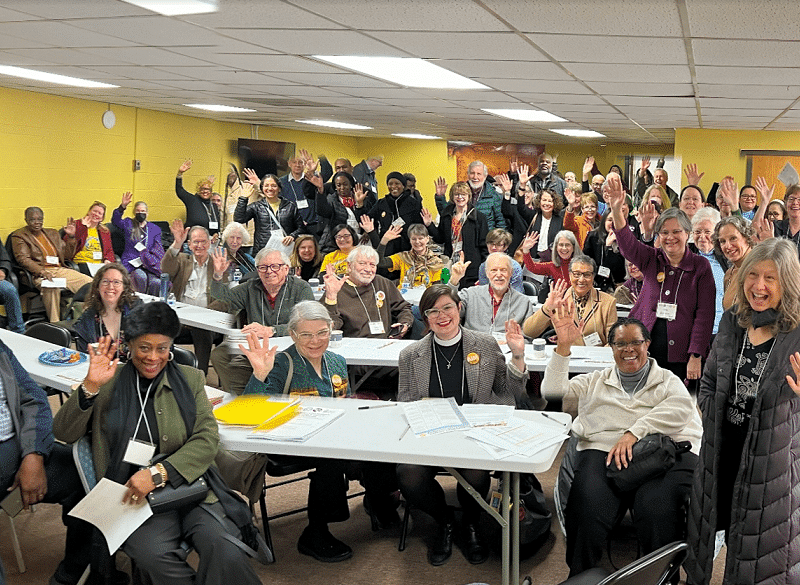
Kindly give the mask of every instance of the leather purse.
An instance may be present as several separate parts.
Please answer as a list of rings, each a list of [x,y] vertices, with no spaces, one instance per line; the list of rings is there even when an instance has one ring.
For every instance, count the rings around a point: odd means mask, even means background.
[[[162,487],[152,491],[146,496],[153,513],[158,514],[180,509],[184,507],[202,502],[206,498],[209,489],[205,477],[201,476],[192,483],[185,483],[175,488],[168,483]]]
[[[691,450],[691,443],[687,441],[676,442],[668,436],[658,433],[645,436],[633,445],[631,458],[628,462],[628,466],[618,469],[613,461],[606,469],[606,475],[615,485],[622,492],[634,490],[649,480],[664,474],[672,468],[678,455]]]

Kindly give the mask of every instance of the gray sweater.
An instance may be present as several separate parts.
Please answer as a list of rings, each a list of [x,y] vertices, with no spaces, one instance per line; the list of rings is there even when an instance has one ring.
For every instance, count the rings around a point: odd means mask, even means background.
[[[462,323],[465,328],[486,333],[498,332],[505,333],[505,322],[511,318],[521,324],[534,312],[532,298],[511,289],[504,296],[499,307],[495,318],[493,320],[493,307],[491,293],[489,289],[490,285],[480,285],[463,289],[458,292],[462,302]]]

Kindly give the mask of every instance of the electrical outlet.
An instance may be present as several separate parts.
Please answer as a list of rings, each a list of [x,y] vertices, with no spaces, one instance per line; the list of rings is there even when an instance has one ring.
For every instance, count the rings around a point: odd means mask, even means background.
[[[133,171],[137,171],[141,170],[141,161],[139,160],[134,160],[133,163]]]

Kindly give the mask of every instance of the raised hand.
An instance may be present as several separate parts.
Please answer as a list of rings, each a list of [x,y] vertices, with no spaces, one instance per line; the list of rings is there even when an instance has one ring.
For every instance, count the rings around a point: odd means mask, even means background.
[[[738,185],[731,176],[727,176],[721,180],[719,189],[724,201],[731,207],[731,212],[733,212],[739,208],[739,194]]]
[[[684,170],[689,186],[690,185],[698,186],[700,181],[705,173],[698,173],[696,164],[691,163],[686,166]]]
[[[322,177],[316,175],[312,173],[312,174],[306,176],[307,180],[317,187],[318,192],[321,194],[324,189],[324,183]]]
[[[643,233],[649,236],[653,234],[655,223],[658,217],[657,209],[652,201],[644,201],[639,213],[639,219]]]
[[[260,189],[260,180],[254,169],[244,168],[243,173],[250,184],[254,186],[257,190]]]
[[[367,233],[371,233],[374,229],[374,222],[370,215],[365,214],[360,217],[359,223],[364,231]]]
[[[494,177],[497,185],[499,185],[504,194],[508,194],[512,187],[513,183],[509,178],[507,174],[501,174]]]
[[[553,317],[557,303],[561,301],[569,287],[567,280],[560,280],[553,284],[544,304],[542,308],[546,316]]]
[[[761,201],[760,205],[765,206],[769,204],[772,199],[774,192],[775,185],[769,187],[764,177],[757,177],[755,182],[755,186],[761,196]]]
[[[642,158],[641,169],[641,176],[645,175],[650,165],[650,157],[648,156],[643,156]]]
[[[380,243],[385,245],[389,242],[400,237],[402,233],[402,227],[393,225],[385,232],[381,239]]]
[[[791,389],[800,397],[800,352],[796,352],[788,357],[794,374],[794,378],[790,375],[786,375],[787,382]]]
[[[179,175],[181,175],[187,171],[191,168],[193,161],[190,159],[186,159],[180,166],[178,172]]]
[[[772,222],[766,218],[758,219],[756,216],[753,220],[751,225],[755,232],[755,237],[756,241],[761,242],[773,237],[774,237],[774,228]]]
[[[525,184],[529,181],[530,177],[529,173],[530,169],[529,165],[525,164],[519,165],[519,184]]]
[[[551,322],[556,332],[557,338],[557,350],[560,355],[564,356],[569,355],[571,346],[581,338],[583,334],[583,323],[579,326],[575,320],[575,312],[574,305],[570,297],[566,296],[555,304],[555,309],[551,318]]]
[[[323,277],[325,288],[325,295],[327,299],[333,301],[337,300],[338,294],[344,284],[345,280],[344,278],[340,279],[336,276],[334,268],[330,264],[326,267],[326,271]]]
[[[605,198],[612,210],[622,212],[622,207],[626,200],[624,189],[623,190],[621,179],[616,173],[610,173],[606,180],[606,184],[607,190],[604,190]]]
[[[515,156],[510,159],[509,164],[509,168],[511,173],[517,173],[518,171],[519,165],[518,158],[519,157]]]
[[[217,247],[210,252],[214,268],[214,278],[218,280],[217,276],[221,277],[228,269],[231,263],[231,262],[228,258],[227,250],[222,247]]]
[[[132,199],[132,193],[128,191],[122,194],[121,206],[124,210],[131,203]]]
[[[307,164],[309,160],[313,160],[313,156],[305,149],[300,149],[298,152],[298,158],[300,158],[303,162],[305,167]]]
[[[505,328],[506,342],[512,354],[512,359],[524,359],[524,344],[525,340],[520,326],[518,322],[512,319],[505,321]]]
[[[74,237],[76,232],[75,220],[71,216],[67,220],[66,224],[63,229],[65,234],[71,237]]]
[[[448,185],[445,179],[441,176],[434,181],[435,191],[436,196],[446,196],[447,190]]]
[[[593,169],[595,164],[595,160],[593,156],[588,156],[583,166],[582,173],[585,178],[590,175]]]
[[[365,191],[361,184],[357,183],[353,191],[356,207],[361,207],[365,201],[368,191]]]
[[[452,264],[451,269],[451,275],[450,284],[457,285],[464,276],[466,272],[468,267],[471,265],[471,261],[464,262],[464,253],[459,251],[459,261]]]
[[[268,338],[259,339],[259,337],[252,331],[247,334],[248,347],[239,343],[239,348],[248,360],[253,370],[253,375],[258,379],[263,382],[274,367],[274,361],[277,350],[277,346],[270,347]]]
[[[90,393],[96,393],[100,387],[111,380],[114,376],[118,359],[115,357],[117,348],[116,343],[112,342],[111,336],[104,336],[99,338],[97,348],[89,347],[89,365],[87,374],[84,380],[84,385]]]
[[[608,235],[606,239],[605,245],[610,248],[616,241],[616,236],[615,232],[611,231]]]
[[[183,220],[175,218],[170,225],[170,230],[174,239],[173,247],[179,250],[185,241],[188,235],[189,227],[184,227]]]
[[[421,210],[421,217],[423,222],[426,227],[430,225],[432,223],[433,219],[431,212],[426,208],[424,206]]]
[[[526,237],[523,241],[522,245],[522,249],[525,254],[529,253],[532,248],[536,245],[539,239],[540,235],[538,232],[534,231],[526,235]]]

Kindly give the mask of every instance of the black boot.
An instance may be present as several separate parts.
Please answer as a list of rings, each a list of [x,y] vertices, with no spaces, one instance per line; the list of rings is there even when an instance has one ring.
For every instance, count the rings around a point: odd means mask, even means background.
[[[469,563],[474,564],[482,564],[488,559],[489,553],[489,549],[480,534],[477,524],[470,523],[465,525],[464,532],[464,549],[465,555]]]
[[[454,523],[452,521],[438,525],[436,535],[433,543],[429,546],[428,553],[428,560],[434,566],[438,566],[443,565],[452,554]]]

